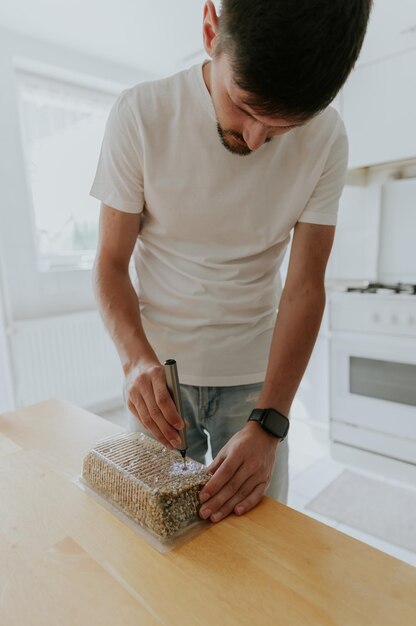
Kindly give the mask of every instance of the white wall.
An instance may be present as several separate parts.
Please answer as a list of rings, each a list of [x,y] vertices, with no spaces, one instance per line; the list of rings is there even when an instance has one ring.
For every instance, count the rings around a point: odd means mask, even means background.
[[[7,319],[9,314],[2,289],[2,270],[3,266],[1,256],[1,248],[0,251],[0,413],[10,410],[14,408],[14,389],[12,371],[12,365],[10,357],[10,349],[7,332]]]
[[[143,69],[154,77],[172,74],[187,65],[189,61],[196,62],[202,55],[202,27],[204,0],[0,0],[0,27],[59,46],[75,49],[79,52],[111,62],[123,67]],[[216,8],[221,0],[215,0]]]
[[[15,407],[11,369],[11,365],[10,361],[6,334],[4,329],[3,320],[3,316],[0,310],[0,413],[2,413],[11,410]]]
[[[143,73],[116,64],[0,29],[0,83],[1,87],[0,110],[0,187],[2,191],[0,199],[0,243],[3,261],[3,296],[10,309],[12,320],[27,319],[95,308],[91,287],[91,271],[84,270],[41,273],[37,270],[33,218],[30,193],[26,179],[24,156],[20,133],[14,72],[14,67],[22,65],[70,79],[109,88],[117,92],[149,77]],[[99,204],[97,200],[97,218]]]

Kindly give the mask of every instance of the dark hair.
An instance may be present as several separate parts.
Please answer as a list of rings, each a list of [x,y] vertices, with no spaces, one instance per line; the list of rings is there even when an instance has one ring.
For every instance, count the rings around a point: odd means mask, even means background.
[[[224,52],[229,55],[236,85],[252,96],[244,102],[260,114],[270,116],[282,115],[302,119],[311,117],[329,105],[345,82],[357,59],[362,45],[373,0],[223,0],[219,21],[219,41],[215,52],[216,56]]]

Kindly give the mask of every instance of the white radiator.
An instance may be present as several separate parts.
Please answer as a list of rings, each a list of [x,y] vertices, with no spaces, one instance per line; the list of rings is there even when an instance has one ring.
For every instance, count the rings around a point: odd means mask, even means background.
[[[16,406],[23,406],[54,397],[61,398],[86,408],[95,409],[115,406],[120,402],[123,376],[121,366],[115,349],[96,310],[81,313],[24,321],[14,322],[10,337],[11,354],[13,367]]]

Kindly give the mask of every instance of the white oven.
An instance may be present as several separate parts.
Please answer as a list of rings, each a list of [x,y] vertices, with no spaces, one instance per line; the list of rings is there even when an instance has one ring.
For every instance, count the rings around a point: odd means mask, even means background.
[[[333,293],[330,300],[331,352],[331,394],[330,409],[331,441],[416,465],[416,295],[390,295],[354,293]]]

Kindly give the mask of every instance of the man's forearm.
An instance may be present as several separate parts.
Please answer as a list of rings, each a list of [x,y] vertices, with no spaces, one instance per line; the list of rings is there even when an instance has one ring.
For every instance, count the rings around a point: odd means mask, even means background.
[[[157,362],[157,357],[146,337],[142,325],[138,298],[127,271],[114,265],[105,264],[105,269],[98,259],[94,268],[94,289],[100,313],[117,349],[125,373],[142,358]]]
[[[265,382],[256,406],[260,408],[271,407],[276,409],[288,416],[288,414],[298,387],[306,368],[316,340],[325,306],[325,291],[323,287],[320,289],[310,290],[291,296],[283,291],[272,340]]]

